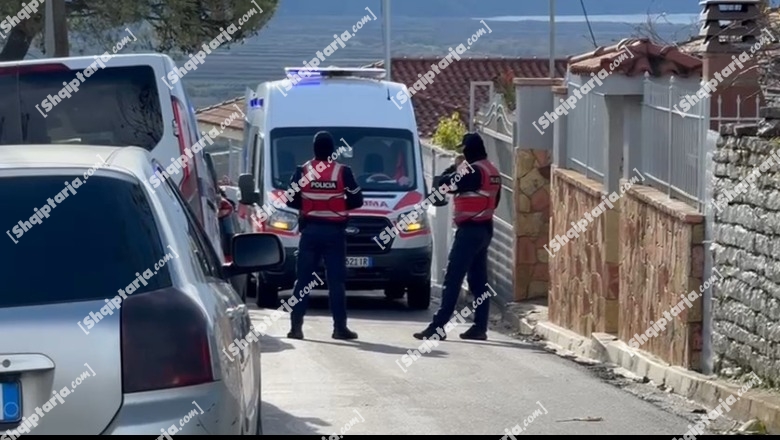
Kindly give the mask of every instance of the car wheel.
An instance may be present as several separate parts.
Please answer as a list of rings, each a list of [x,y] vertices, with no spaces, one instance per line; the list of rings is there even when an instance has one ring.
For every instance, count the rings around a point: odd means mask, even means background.
[[[269,308],[274,309],[280,307],[279,298],[279,287],[274,285],[269,284],[264,281],[261,275],[258,279],[256,293],[256,303],[259,308]]]
[[[384,294],[388,299],[393,300],[404,298],[405,290],[403,286],[392,285],[384,289]]]
[[[407,299],[407,304],[410,310],[425,310],[429,308],[431,295],[431,290],[430,279],[426,282],[413,284],[408,286]]]

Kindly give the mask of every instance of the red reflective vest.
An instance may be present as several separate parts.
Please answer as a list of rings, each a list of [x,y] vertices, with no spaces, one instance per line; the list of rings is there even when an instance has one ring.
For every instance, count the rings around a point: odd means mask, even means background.
[[[344,166],[337,162],[329,163],[325,161],[311,160],[303,165],[303,175],[310,179],[309,183],[301,187],[302,208],[301,213],[304,218],[341,222],[346,220],[348,215],[346,207],[345,187],[343,175]],[[316,168],[319,163],[323,163],[328,167],[318,174]]]
[[[474,192],[456,193],[454,196],[454,220],[457,226],[467,221],[476,221],[476,222],[492,220],[495,209],[497,195],[501,188],[501,178],[498,170],[489,160],[485,159],[471,164],[479,169],[481,177],[481,184],[479,190]]]

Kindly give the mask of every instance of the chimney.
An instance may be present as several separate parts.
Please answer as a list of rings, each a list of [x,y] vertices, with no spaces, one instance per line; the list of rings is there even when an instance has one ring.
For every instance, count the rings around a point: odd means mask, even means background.
[[[758,116],[758,109],[762,99],[755,57],[751,52],[751,47],[761,40],[762,30],[759,25],[761,17],[760,0],[704,0],[699,3],[703,9],[700,17],[702,24],[699,35],[703,38],[701,50],[703,65],[702,75],[705,82],[714,79],[719,81],[717,91],[711,94],[711,103],[712,129],[718,130],[718,119],[728,118],[725,122],[736,122],[737,118],[754,118]],[[744,66],[740,68],[736,61]],[[717,77],[722,77],[722,83]]]

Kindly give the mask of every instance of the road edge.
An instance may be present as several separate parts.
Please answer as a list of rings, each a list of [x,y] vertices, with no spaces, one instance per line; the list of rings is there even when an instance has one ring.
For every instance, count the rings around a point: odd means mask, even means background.
[[[574,357],[584,358],[597,362],[611,364],[622,368],[639,377],[645,377],[657,384],[665,385],[674,393],[692,400],[708,408],[714,408],[720,404],[720,400],[736,394],[741,385],[726,382],[716,376],[710,376],[668,364],[647,353],[633,349],[613,335],[604,333],[594,333],[588,338],[547,321],[536,322],[514,312],[507,306],[493,300],[491,306],[499,308],[503,321],[522,336],[538,338],[557,347],[556,354],[570,360]],[[729,417],[741,420],[757,419],[761,421],[769,434],[780,434],[780,394],[764,389],[752,389],[742,395],[730,409]]]

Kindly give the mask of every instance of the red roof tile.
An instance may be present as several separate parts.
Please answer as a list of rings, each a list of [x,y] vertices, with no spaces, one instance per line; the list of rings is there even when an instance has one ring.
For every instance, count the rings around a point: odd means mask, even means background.
[[[468,126],[468,118],[470,94],[470,85],[472,81],[491,81],[510,72],[517,78],[549,78],[549,59],[473,58],[464,58],[451,64],[437,75],[427,89],[416,93],[412,98],[420,136],[424,138],[432,136],[435,131],[439,121],[457,111],[460,115],[462,121]],[[442,58],[394,58],[392,62],[392,76],[394,81],[402,83],[410,88],[418,79],[418,74],[423,74],[431,70],[431,65],[439,62]],[[489,101],[488,87],[477,87],[475,95],[476,109]],[[567,61],[559,58],[556,62],[556,77],[565,77]],[[384,62],[373,63],[373,66],[382,67]]]
[[[462,121],[468,126],[468,118],[470,94],[470,85],[472,81],[491,81],[510,72],[516,78],[549,78],[549,59],[463,58],[459,61],[454,62],[440,72],[426,90],[416,93],[412,98],[420,136],[424,138],[432,136],[435,131],[439,121],[457,111],[460,115]],[[441,58],[397,58],[392,60],[392,79],[411,88],[418,79],[418,74],[423,74],[430,70],[432,64],[440,62]],[[199,122],[218,125],[224,122],[235,109],[234,103],[244,109],[244,98],[238,97],[213,106],[197,110],[197,118]],[[476,109],[489,101],[488,87],[478,87],[476,93]],[[556,62],[556,77],[564,77],[567,69],[567,60],[559,58]],[[232,122],[231,127],[239,130],[243,129],[243,121],[239,119]],[[370,65],[380,68],[385,64],[381,61]]]
[[[219,126],[228,120],[230,123],[227,127],[237,130],[243,131],[244,127],[244,118],[233,118],[230,116],[237,112],[236,105],[242,112],[245,107],[243,97],[238,97],[210,106],[196,110],[196,117],[198,122]]]
[[[629,76],[636,76],[648,73],[654,76],[667,76],[672,75],[685,77],[701,75],[702,63],[700,59],[685,53],[673,46],[660,46],[647,39],[625,39],[615,45],[607,47],[599,47],[595,51],[569,58],[569,69],[573,74],[586,75],[597,73],[603,69]],[[622,60],[615,69],[611,70],[610,65],[620,57],[622,53],[629,53],[633,58]]]

